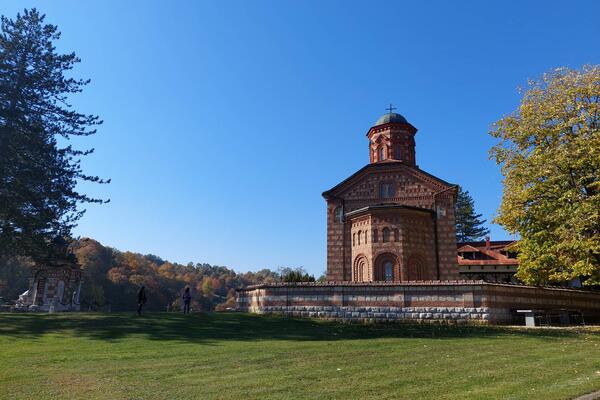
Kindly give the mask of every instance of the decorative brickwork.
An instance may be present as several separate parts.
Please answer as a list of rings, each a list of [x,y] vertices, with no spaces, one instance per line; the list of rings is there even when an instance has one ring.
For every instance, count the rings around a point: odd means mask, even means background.
[[[417,130],[398,114],[380,118],[384,123],[375,126],[368,131],[370,163],[347,179],[323,194],[327,202],[327,280],[332,281],[354,281],[359,282],[387,280],[401,282],[419,279],[458,279],[455,232],[454,209],[456,187],[419,169],[416,165],[414,136]]]
[[[237,307],[239,311],[366,322],[384,321],[412,322],[493,323],[513,323],[518,319],[517,311],[540,312],[576,313],[589,321],[600,321],[600,292],[552,288],[543,288],[459,280],[458,260],[468,258],[473,249],[464,247],[457,259],[454,207],[457,187],[422,171],[416,166],[414,136],[417,130],[398,114],[391,113],[381,117],[368,134],[370,163],[333,188],[323,193],[327,203],[327,283],[264,284],[237,290]],[[488,251],[474,249],[476,253],[491,255]],[[463,266],[470,267],[473,262],[465,261]]]
[[[587,321],[598,321],[600,317],[600,292],[553,288],[545,288],[487,283],[482,281],[423,281],[406,283],[355,283],[349,282],[270,284],[253,286],[237,290],[237,307],[239,311],[280,314],[292,316],[332,319],[344,321],[375,322],[511,323],[518,319],[516,310],[523,309],[554,311],[567,310],[580,312]]]
[[[19,299],[17,303],[17,308],[22,310],[33,311],[79,311],[80,307],[79,302],[82,280],[82,271],[77,264],[68,262],[52,265],[37,265],[32,268],[31,274],[29,280],[29,288]]]

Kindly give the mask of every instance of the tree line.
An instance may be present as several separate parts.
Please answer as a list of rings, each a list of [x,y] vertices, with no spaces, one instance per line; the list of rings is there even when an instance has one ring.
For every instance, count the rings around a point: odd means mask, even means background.
[[[84,273],[80,300],[84,310],[106,310],[110,307],[111,311],[133,311],[136,307],[136,294],[141,284],[146,286],[148,298],[147,308],[156,311],[179,310],[181,306],[181,296],[185,287],[190,287],[192,295],[192,310],[201,311],[222,310],[235,305],[235,288],[249,285],[287,281],[315,281],[314,277],[301,268],[284,267],[277,270],[263,269],[253,272],[237,273],[228,267],[211,265],[206,263],[189,263],[185,265],[171,262],[150,254],[146,255],[114,249],[89,238],[84,238],[72,242],[70,247]],[[0,258],[0,297],[9,300],[14,300],[27,289],[30,271],[33,261],[25,257]]]

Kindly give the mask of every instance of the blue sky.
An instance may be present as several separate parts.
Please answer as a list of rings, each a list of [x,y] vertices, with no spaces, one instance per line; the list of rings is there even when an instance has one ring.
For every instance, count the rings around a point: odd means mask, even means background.
[[[119,249],[154,254],[176,262],[205,262],[232,267],[238,271],[299,265],[318,275],[326,269],[325,203],[320,194],[368,163],[366,132],[391,101],[417,129],[417,163],[422,169],[471,191],[478,209],[490,222],[500,203],[502,185],[498,167],[488,159],[487,151],[494,143],[487,133],[492,123],[518,106],[517,87],[551,69],[562,66],[578,68],[587,63],[600,64],[600,1],[399,2],[368,1],[161,1],[3,1],[0,12],[12,17],[24,7],[36,7],[47,14],[47,21],[59,26],[63,36],[57,47],[63,51],[74,51],[83,59],[73,74],[93,80],[84,92],[72,100],[78,110],[99,114],[105,121],[95,136],[75,141],[75,145],[97,149],[84,163],[86,172],[112,178],[111,185],[81,188],[89,193],[111,199],[108,205],[90,207],[75,232]],[[510,238],[499,226],[490,225],[493,240]]]

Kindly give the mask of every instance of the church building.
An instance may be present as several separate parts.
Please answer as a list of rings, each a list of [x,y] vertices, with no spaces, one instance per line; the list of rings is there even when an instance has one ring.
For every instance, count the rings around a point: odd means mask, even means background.
[[[369,163],[346,179],[323,194],[327,204],[327,281],[373,282],[378,281],[398,282],[459,279],[455,230],[454,207],[458,187],[420,169],[416,162],[415,139],[417,129],[390,107],[390,112],[382,116],[367,132],[369,157]]]
[[[515,283],[513,277],[518,262],[512,242],[473,242],[457,244],[456,239],[454,210],[458,187],[420,169],[416,163],[415,142],[416,128],[390,107],[389,112],[381,117],[367,132],[369,163],[322,195],[327,203],[327,282],[275,282],[250,286],[236,290],[236,309],[240,311],[356,322],[376,322],[509,324],[535,324],[536,320],[568,322],[600,321],[600,293],[573,289],[527,286]]]

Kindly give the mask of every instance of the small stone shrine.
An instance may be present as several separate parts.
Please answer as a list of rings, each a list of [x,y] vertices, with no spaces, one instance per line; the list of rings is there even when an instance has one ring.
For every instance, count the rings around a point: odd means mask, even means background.
[[[32,267],[28,290],[19,296],[16,306],[16,310],[27,311],[44,311],[48,312],[69,311],[80,311],[80,305],[79,300],[82,282],[82,271],[77,262],[75,256],[64,239],[58,238],[53,243],[58,250],[58,258],[44,263],[39,263]]]

